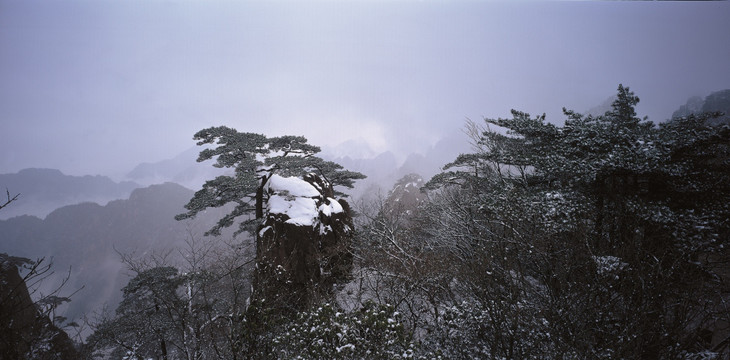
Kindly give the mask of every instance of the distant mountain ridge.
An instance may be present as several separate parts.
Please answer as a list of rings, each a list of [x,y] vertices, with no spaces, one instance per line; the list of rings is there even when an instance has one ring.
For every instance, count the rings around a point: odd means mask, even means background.
[[[424,179],[428,179],[440,172],[443,166],[452,161],[460,154],[469,152],[471,147],[469,140],[463,132],[452,132],[444,136],[437,142],[426,149],[425,153],[413,153],[407,156],[403,163],[398,164],[395,155],[390,152],[384,152],[373,158],[355,159],[349,157],[327,158],[342,165],[347,169],[360,172],[369,177],[357,182],[354,189],[346,191],[356,200],[362,198],[371,198],[380,194],[385,196],[388,190],[392,188],[398,179],[413,173],[422,175]]]
[[[126,174],[126,178],[132,181],[146,185],[157,184],[167,182],[173,182],[192,189],[198,189],[203,185],[206,180],[212,179],[229,171],[228,169],[221,169],[211,166],[212,161],[208,161],[200,163],[196,161],[201,148],[196,146],[189,149],[179,154],[173,158],[151,163],[142,163],[138,165]]]
[[[115,307],[121,296],[120,290],[129,278],[124,266],[120,261],[119,253],[149,254],[166,250],[184,248],[191,235],[201,237],[222,214],[214,208],[196,219],[187,221],[175,221],[174,216],[184,211],[183,207],[193,195],[193,191],[175,183],[166,183],[133,190],[128,199],[111,201],[104,206],[89,202],[62,207],[50,213],[43,219],[33,216],[20,216],[0,221],[0,252],[35,259],[41,257],[52,258],[57,276],[46,283],[57,285],[61,276],[70,268],[71,272],[67,288],[73,290],[84,287],[82,291],[73,297],[66,315],[71,321],[78,315],[98,310],[106,303]]]
[[[1,192],[9,191],[11,195],[21,194],[13,204],[0,212],[0,219],[6,219],[21,215],[29,215],[44,217],[52,211],[60,207],[85,202],[95,202],[104,204],[111,200],[127,198],[134,189],[139,188],[139,184],[129,181],[116,182],[105,176],[75,176],[62,174],[61,170],[31,168],[10,174],[0,174],[0,188]]]
[[[400,164],[396,155],[389,151],[375,153],[363,139],[348,140],[336,146],[324,148],[319,155],[323,158],[338,163],[349,170],[361,172],[369,177],[356,183],[354,189],[342,189],[354,199],[380,191],[385,192],[392,187],[396,180],[410,173],[419,173],[427,179],[439,172],[442,166],[452,161],[460,154],[470,150],[469,141],[462,132],[456,131],[444,135],[435,145],[426,148],[424,153],[412,153]],[[135,182],[147,185],[165,182],[174,182],[192,189],[200,189],[206,180],[210,180],[218,176],[231,173],[231,169],[220,169],[212,166],[214,161],[196,162],[201,147],[193,147],[170,159],[152,163],[142,163],[127,173],[126,178]]]

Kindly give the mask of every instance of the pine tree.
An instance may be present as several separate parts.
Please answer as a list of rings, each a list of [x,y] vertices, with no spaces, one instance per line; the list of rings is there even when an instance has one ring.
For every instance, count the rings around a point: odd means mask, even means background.
[[[514,110],[512,119],[486,119],[486,123],[506,129],[506,134],[486,129],[476,138],[478,152],[461,156],[448,166],[450,171],[435,177],[427,186],[433,189],[444,189],[453,186],[472,194],[474,225],[460,227],[469,231],[475,245],[501,238],[506,249],[490,248],[488,254],[505,252],[504,262],[497,258],[484,266],[503,268],[506,274],[504,286],[519,274],[538,279],[546,289],[533,299],[533,303],[553,329],[550,333],[573,351],[591,357],[675,357],[698,347],[696,332],[724,316],[719,310],[726,266],[719,259],[727,257],[730,210],[730,127],[709,125],[714,114],[675,119],[659,126],[636,116],[635,107],[639,100],[628,88],[620,85],[612,109],[601,116],[586,116],[564,109],[567,119],[562,127],[547,123],[544,115],[534,117]],[[471,243],[459,246],[476,249]]]
[[[307,139],[300,136],[285,136],[269,138],[263,135],[251,133],[241,133],[234,129],[223,126],[204,129],[196,133],[194,137],[198,145],[219,144],[214,148],[207,148],[201,151],[197,161],[200,162],[216,158],[213,166],[221,168],[232,168],[234,172],[233,176],[223,175],[206,182],[185,207],[188,211],[177,216],[178,220],[195,217],[198,213],[210,207],[221,207],[230,203],[235,204],[234,209],[222,218],[218,222],[207,234],[219,235],[222,229],[232,226],[238,217],[244,217],[236,233],[255,230],[256,220],[263,218],[263,189],[273,174],[302,177],[309,173],[315,173],[334,186],[352,187],[355,180],[365,178],[362,174],[346,170],[340,165],[330,161],[326,161],[316,156],[320,148],[307,143]],[[336,191],[336,195],[345,196],[340,192]]]

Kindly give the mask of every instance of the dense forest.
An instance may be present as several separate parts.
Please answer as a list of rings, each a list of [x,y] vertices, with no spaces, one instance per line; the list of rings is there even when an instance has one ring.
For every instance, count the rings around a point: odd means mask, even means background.
[[[51,321],[19,327],[18,312],[34,309],[28,316],[49,319],[57,306],[72,299],[49,295],[32,305],[21,281],[3,285],[0,313],[3,336],[0,348],[2,358],[183,359],[723,359],[730,357],[730,253],[730,124],[719,112],[683,113],[658,125],[639,117],[634,109],[640,98],[621,84],[610,109],[601,115],[584,115],[564,108],[564,119],[557,121],[513,110],[511,118],[468,122],[464,128],[473,149],[445,165],[441,173],[427,180],[414,173],[401,178],[389,193],[352,200],[345,195],[364,175],[317,156],[320,149],[299,136],[268,137],[221,126],[201,130],[194,137],[203,148],[198,159],[233,171],[209,180],[191,198],[177,220],[193,219],[214,208],[220,216],[203,237],[191,236],[176,257],[153,253],[142,257],[120,254],[134,276],[123,289],[119,306],[86,319],[92,333],[73,347]],[[22,275],[24,281],[43,280],[44,265],[26,259],[2,255],[3,277]],[[9,191],[4,206],[12,206],[15,199]]]

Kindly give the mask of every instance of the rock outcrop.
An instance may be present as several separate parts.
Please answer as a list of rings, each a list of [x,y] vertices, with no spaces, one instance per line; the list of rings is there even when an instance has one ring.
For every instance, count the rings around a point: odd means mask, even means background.
[[[0,359],[77,359],[79,355],[75,349],[73,343],[66,333],[54,325],[49,318],[40,312],[32,300],[25,282],[18,271],[18,267],[32,262],[27,259],[0,254]]]
[[[674,118],[688,116],[692,114],[697,115],[707,112],[719,112],[724,114],[719,117],[711,120],[708,122],[713,125],[720,124],[726,124],[730,123],[730,89],[724,89],[726,90],[717,91],[712,93],[703,99],[696,96],[688,99],[687,103],[674,112],[672,116]]]
[[[386,205],[391,211],[400,212],[404,212],[408,215],[412,214],[426,199],[426,194],[420,190],[426,184],[420,175],[413,173],[404,176],[396,182],[393,188],[389,193],[386,199]]]
[[[264,187],[264,219],[257,232],[257,269],[254,281],[253,300],[266,302],[268,308],[279,309],[285,312],[303,310],[332,292],[334,284],[350,275],[352,260],[350,249],[353,226],[350,207],[346,201],[335,199],[332,187],[327,181],[316,175],[310,174],[302,178],[271,175]]]

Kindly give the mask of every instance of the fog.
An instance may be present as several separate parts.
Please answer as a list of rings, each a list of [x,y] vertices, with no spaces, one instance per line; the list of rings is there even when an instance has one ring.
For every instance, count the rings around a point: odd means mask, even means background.
[[[313,143],[346,155],[348,147],[341,143],[366,145],[352,152],[375,154],[389,149],[401,159],[413,152],[423,152],[445,135],[459,130],[467,119],[508,116],[511,108],[548,115],[548,121],[561,122],[561,107],[584,111],[604,102],[622,82],[642,98],[637,111],[655,122],[666,120],[689,97],[730,87],[730,40],[730,7],[727,2],[424,2],[407,1],[369,2],[97,1],[0,1],[0,5],[0,117],[3,126],[0,147],[0,172],[7,173],[30,167],[53,167],[71,175],[100,174],[120,178],[137,164],[171,158],[195,145],[191,136],[201,128],[218,125],[270,135],[304,135]]]

